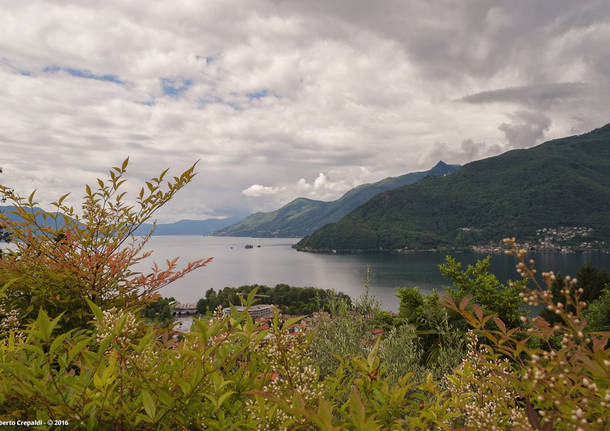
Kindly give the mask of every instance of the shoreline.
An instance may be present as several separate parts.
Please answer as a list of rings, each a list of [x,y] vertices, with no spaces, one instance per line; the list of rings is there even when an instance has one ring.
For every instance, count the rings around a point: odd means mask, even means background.
[[[319,254],[342,255],[381,254],[404,254],[427,253],[464,253],[471,252],[477,254],[503,254],[507,248],[496,246],[480,246],[475,245],[467,247],[445,247],[426,249],[321,249],[303,248],[291,247],[299,252]],[[529,252],[567,254],[584,253],[595,253],[610,254],[610,248],[591,248],[565,247],[546,247],[525,246],[521,247]]]

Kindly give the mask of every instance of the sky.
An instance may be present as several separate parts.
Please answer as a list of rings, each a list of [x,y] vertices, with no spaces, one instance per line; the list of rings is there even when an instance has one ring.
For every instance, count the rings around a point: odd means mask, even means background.
[[[513,149],[530,147],[553,138],[582,133],[610,123],[610,3],[606,0],[514,0],[508,1],[438,0],[425,1],[405,0],[270,0],[72,1],[0,1],[0,168],[0,182],[27,196],[35,188],[41,207],[71,191],[70,203],[78,206],[86,184],[92,184],[129,155],[126,190],[133,195],[144,182],[169,167],[171,174],[180,173],[198,160],[197,177],[157,214],[159,222],[222,217],[276,209],[299,196],[331,201],[358,184],[431,168],[438,161],[462,164]]]

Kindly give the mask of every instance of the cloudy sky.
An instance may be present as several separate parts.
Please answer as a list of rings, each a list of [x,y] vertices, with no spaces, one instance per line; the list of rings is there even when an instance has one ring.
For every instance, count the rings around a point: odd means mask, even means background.
[[[70,190],[79,199],[85,186],[130,155],[130,190],[169,166],[176,173],[199,159],[199,175],[158,217],[161,222],[242,214],[257,210],[271,210],[299,196],[326,200],[335,199],[354,185],[431,167],[438,161],[464,163],[515,148],[527,148],[548,139],[584,132],[610,122],[610,3],[606,0],[523,0],[501,1],[447,0],[421,1],[317,0],[85,1],[0,1],[0,166],[4,169],[0,181],[24,195],[37,188],[42,206]]]

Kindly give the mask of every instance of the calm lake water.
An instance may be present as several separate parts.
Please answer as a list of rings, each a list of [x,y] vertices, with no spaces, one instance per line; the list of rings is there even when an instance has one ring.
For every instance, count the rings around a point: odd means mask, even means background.
[[[445,255],[440,253],[426,252],[411,254],[332,255],[298,252],[290,247],[299,240],[292,238],[252,238],[188,236],[157,236],[150,239],[146,249],[154,250],[153,255],[138,268],[144,272],[154,262],[163,263],[167,259],[180,256],[179,265],[200,258],[214,257],[213,261],[205,267],[186,276],[159,292],[164,296],[172,296],[182,303],[196,303],[210,287],[217,290],[227,286],[235,287],[248,284],[263,284],[271,286],[281,283],[297,286],[310,286],[327,289],[331,288],[357,298],[363,293],[367,264],[371,269],[371,280],[369,292],[380,300],[384,309],[397,312],[399,301],[395,295],[397,286],[417,286],[424,292],[429,293],[434,289],[441,290],[451,282],[440,274],[437,266],[444,261]],[[532,253],[527,257],[535,259],[538,273],[549,270],[574,275],[582,265],[588,262],[596,266],[610,271],[610,254],[594,252],[563,255],[554,253]],[[491,256],[491,271],[502,281],[517,278],[514,258],[503,254]],[[460,253],[453,256],[464,265],[471,264],[486,256],[472,253]],[[252,244],[254,248],[246,249],[245,244]]]

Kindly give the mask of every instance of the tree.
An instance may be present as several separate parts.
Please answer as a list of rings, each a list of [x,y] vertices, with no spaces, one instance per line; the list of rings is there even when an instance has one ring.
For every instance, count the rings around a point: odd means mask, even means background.
[[[0,242],[9,242],[10,240],[10,236],[5,230],[3,225],[0,225]],[[6,203],[6,199],[3,195],[0,199],[0,203]],[[0,174],[3,172],[1,167],[0,169]],[[0,255],[2,254],[2,250],[0,248]]]
[[[579,270],[576,277],[576,285],[577,289],[582,289],[581,296],[581,300],[592,306],[599,307],[608,301],[606,293],[606,299],[603,298],[605,290],[610,290],[610,274],[604,270],[595,268],[590,264],[585,264]],[[598,323],[594,323],[595,327],[605,327],[603,322],[610,322],[610,312],[607,308],[604,313],[603,308],[597,313],[590,312],[590,309],[585,310],[584,315]],[[565,302],[563,288],[563,277],[560,272],[556,277],[551,286],[551,291],[555,302]],[[556,313],[548,309],[544,309],[540,315],[547,321],[553,323],[559,322],[561,319]],[[569,306],[566,311],[573,312],[575,307]]]
[[[173,311],[176,301],[174,297],[166,298],[160,297],[151,302],[143,309],[142,314],[146,319],[159,324],[163,327],[167,327],[174,322]]]
[[[4,254],[0,259],[1,281],[13,280],[3,300],[6,308],[19,310],[24,324],[32,320],[42,307],[52,317],[62,315],[61,324],[68,328],[87,326],[92,317],[87,299],[103,309],[115,308],[127,311],[143,307],[158,296],[157,291],[187,273],[207,264],[212,259],[202,259],[190,263],[181,270],[177,270],[177,258],[166,262],[166,268],[162,269],[155,263],[149,275],[134,271],[133,266],[152,254],[142,251],[152,232],[148,236],[136,238],[133,233],[194,177],[195,164],[163,187],[163,179],[168,170],[144,184],[133,204],[125,203],[126,192],[121,191],[128,162],[128,157],[120,167],[111,168],[107,180],[98,179],[96,190],[86,185],[81,215],[64,203],[69,194],[65,194],[51,204],[57,211],[51,212],[36,209],[35,192],[31,193],[26,200],[5,186],[0,186],[0,196],[12,202],[17,217],[10,219],[0,213],[0,221],[14,240],[15,250]]]
[[[447,293],[457,302],[461,301],[464,297],[469,297],[487,311],[495,313],[510,327],[518,326],[523,302],[519,293],[523,285],[523,281],[505,285],[499,282],[495,276],[489,272],[489,265],[490,257],[477,261],[475,265],[468,265],[467,270],[462,270],[461,264],[452,257],[447,255],[445,263],[438,266],[442,274],[453,281],[453,286],[449,288]]]

